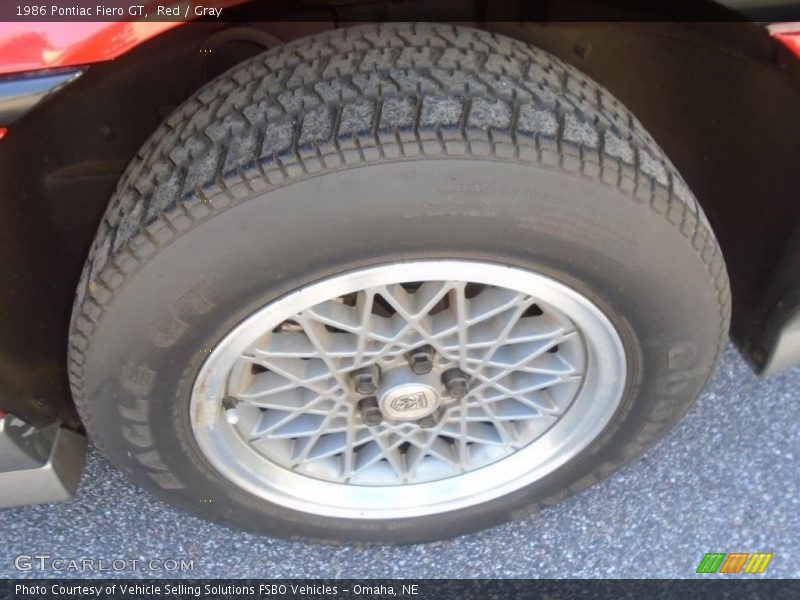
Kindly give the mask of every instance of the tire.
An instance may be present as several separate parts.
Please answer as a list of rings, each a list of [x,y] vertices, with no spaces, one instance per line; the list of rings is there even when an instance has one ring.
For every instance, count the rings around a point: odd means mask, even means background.
[[[91,438],[129,478],[169,503],[212,520],[267,534],[330,541],[417,542],[445,538],[531,514],[609,475],[657,441],[688,409],[713,370],[728,332],[730,305],[726,268],[709,224],[681,177],[634,117],[604,89],[549,54],[508,38],[458,26],[385,24],[337,30],[287,44],[245,62],[204,87],[165,121],[126,169],[102,222],[77,290],[70,335],[69,373],[75,401]],[[203,409],[198,378],[238,325],[264,308],[311,293],[330,278],[411,263],[423,269],[475,264],[475,274],[506,268],[511,288],[528,277],[581,299],[621,347],[617,374],[595,380],[619,390],[592,436],[581,440],[548,471],[505,481],[506,489],[444,510],[390,511],[373,518],[311,510],[272,500],[222,472],[198,431],[223,431],[219,414]],[[579,333],[589,360],[584,374],[613,362],[608,352],[591,356],[590,333]]]

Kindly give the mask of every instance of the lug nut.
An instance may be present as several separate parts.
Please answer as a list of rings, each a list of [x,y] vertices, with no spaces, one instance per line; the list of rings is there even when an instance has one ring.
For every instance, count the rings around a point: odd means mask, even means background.
[[[368,397],[361,400],[358,405],[362,420],[367,426],[378,426],[383,420],[383,416],[375,397]]]
[[[444,417],[446,411],[441,407],[439,407],[431,414],[421,418],[416,422],[420,428],[429,429],[436,427],[440,423]]]
[[[380,370],[377,364],[371,366],[359,369],[353,372],[352,379],[354,389],[357,394],[365,396],[374,394],[377,390],[380,374]]]
[[[451,397],[459,399],[465,396],[469,391],[469,376],[459,369],[457,368],[446,370],[442,375],[442,382],[446,388],[448,393]]]
[[[234,425],[239,422],[239,415],[236,409],[236,405],[238,404],[238,399],[231,397],[227,397],[223,399],[222,405],[225,412],[225,418],[228,424]]]
[[[407,353],[407,359],[410,367],[413,372],[418,375],[422,375],[430,373],[433,368],[434,349],[430,345],[426,345]]]
[[[430,415],[418,420],[419,427],[428,429],[429,428],[434,428],[437,424],[437,420],[431,415]]]

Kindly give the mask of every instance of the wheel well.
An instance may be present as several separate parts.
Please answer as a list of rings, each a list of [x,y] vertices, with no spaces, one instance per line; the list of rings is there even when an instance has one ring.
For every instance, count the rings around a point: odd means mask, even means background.
[[[0,295],[0,344],[2,380],[8,382],[0,392],[0,406],[38,423],[58,418],[78,426],[68,390],[64,359],[72,300],[82,265],[117,179],[136,151],[171,110],[216,74],[268,46],[335,26],[342,15],[314,6],[318,20],[253,24],[196,23],[168,32],[115,61],[90,67],[82,78],[17,123],[0,146],[0,171],[18,175],[0,180],[0,208],[5,216],[0,233],[0,277],[10,285]],[[477,25],[536,45],[575,65],[608,89],[632,110],[669,156],[698,197],[720,241],[730,274],[734,298],[733,331],[737,342],[754,356],[757,349],[752,343],[766,309],[764,289],[770,285],[800,219],[800,206],[788,192],[800,188],[800,172],[792,166],[800,133],[797,74],[784,65],[779,49],[758,26],[746,23],[710,24],[642,23],[533,23],[490,22],[491,14],[476,4],[475,17],[486,21]],[[393,19],[411,18],[414,14],[407,10]]]
[[[574,65],[608,89],[631,110],[660,145],[692,189],[708,217],[722,249],[731,280],[733,300],[732,337],[757,367],[762,367],[772,339],[764,330],[770,326],[778,295],[788,286],[786,262],[796,258],[796,235],[800,221],[800,204],[794,199],[800,186],[800,174],[794,165],[800,130],[800,91],[797,62],[774,43],[760,26],[749,23],[623,23],[499,24],[495,30],[540,46]]]

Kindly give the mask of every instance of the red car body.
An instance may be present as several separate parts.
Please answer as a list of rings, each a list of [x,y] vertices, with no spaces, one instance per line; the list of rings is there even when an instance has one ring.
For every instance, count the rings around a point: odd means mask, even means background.
[[[182,25],[186,21],[140,21],[70,22],[0,22],[0,74],[4,74],[85,65],[114,59],[166,31]],[[800,22],[775,24],[769,27],[771,35],[782,42],[796,55],[800,57]],[[249,0],[215,0],[204,5],[223,8],[245,3]],[[157,3],[149,2],[151,8]]]
[[[186,21],[127,20],[123,21],[83,22],[0,22],[0,74],[85,65],[114,59],[158,35],[182,24]],[[216,0],[203,3],[207,7],[225,8],[241,4],[248,0]],[[156,4],[168,6],[178,3],[164,3],[146,2],[144,10],[154,12]]]

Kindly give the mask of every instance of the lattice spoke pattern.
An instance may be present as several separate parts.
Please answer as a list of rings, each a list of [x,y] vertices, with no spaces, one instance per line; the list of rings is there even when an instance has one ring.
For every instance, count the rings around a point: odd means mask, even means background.
[[[371,287],[306,308],[264,334],[242,354],[227,383],[228,396],[235,399],[236,427],[240,435],[267,459],[295,472],[327,481],[359,485],[402,485],[453,477],[500,460],[542,436],[569,408],[581,387],[587,364],[583,336],[565,314],[529,295],[510,289],[461,281],[426,281]],[[470,377],[469,392],[461,398],[450,397],[443,384],[441,404],[435,416],[422,422],[383,421],[378,425],[366,425],[358,409],[359,396],[353,388],[351,372],[377,363],[382,373],[407,367],[406,353],[426,345],[434,349],[435,373],[458,367]]]

